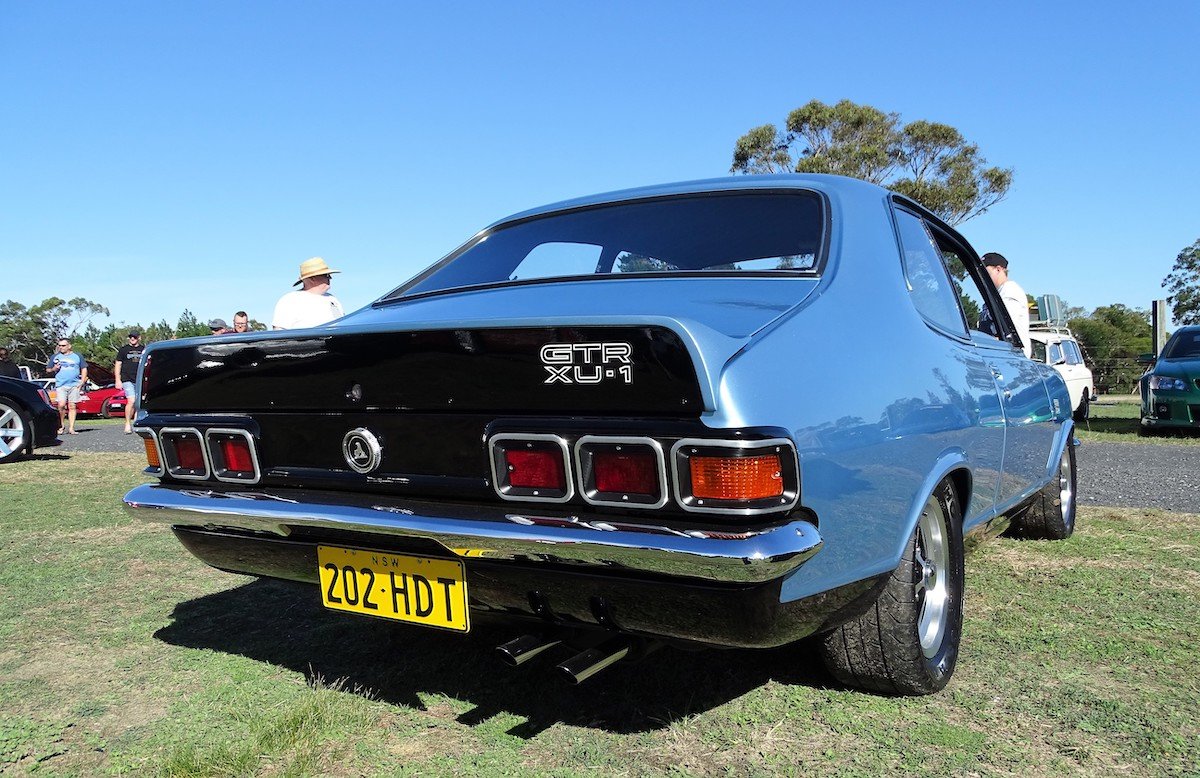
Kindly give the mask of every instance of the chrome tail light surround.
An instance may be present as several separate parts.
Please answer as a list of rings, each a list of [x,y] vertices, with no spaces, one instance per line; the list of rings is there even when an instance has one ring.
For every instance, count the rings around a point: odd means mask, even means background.
[[[172,478],[184,480],[207,480],[211,474],[204,438],[201,432],[193,427],[167,427],[160,430],[158,434],[160,456],[163,468]],[[187,437],[194,437],[199,448],[203,468],[184,467],[180,462],[177,441]]]
[[[660,443],[652,438],[596,435],[585,435],[578,439],[574,448],[576,475],[581,497],[588,503],[594,505],[644,509],[656,509],[664,507],[668,500],[668,492],[664,452]],[[594,462],[596,454],[602,452],[621,453],[632,452],[649,452],[654,457],[655,469],[656,493],[650,494],[627,492],[602,492],[597,489]]]
[[[161,476],[164,472],[162,461],[162,447],[153,429],[146,427],[134,427],[133,432],[143,439],[143,444],[147,450],[147,457],[148,465],[143,472],[148,475],[152,475]],[[158,463],[157,465],[150,461],[149,450],[152,446],[154,450],[154,457]]]
[[[214,477],[219,481],[232,483],[257,484],[261,477],[258,454],[253,436],[248,430],[235,428],[210,428],[205,431],[205,438]],[[237,471],[229,469],[221,444],[223,438],[227,439],[242,437],[246,442],[252,471]],[[247,472],[251,475],[241,475]]]
[[[490,438],[488,442],[493,488],[502,499],[513,501],[557,503],[567,503],[574,495],[574,490],[568,445],[565,439],[557,435],[540,433],[501,433]],[[514,486],[510,479],[511,468],[505,456],[508,451],[537,451],[550,452],[561,458],[563,481],[561,489],[543,487]]]
[[[750,516],[792,509],[798,504],[800,493],[798,458],[792,441],[783,438],[737,441],[690,438],[675,442],[671,450],[671,460],[674,497],[680,507],[689,512]],[[768,498],[753,500],[725,500],[710,498],[697,498],[691,493],[692,487],[691,458],[697,456],[736,458],[760,456],[773,453],[779,457],[782,494]]]

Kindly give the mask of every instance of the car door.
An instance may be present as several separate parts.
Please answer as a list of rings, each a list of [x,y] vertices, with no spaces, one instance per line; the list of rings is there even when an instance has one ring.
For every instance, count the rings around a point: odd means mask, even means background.
[[[1006,430],[999,395],[991,366],[980,354],[969,334],[956,286],[927,225],[916,213],[897,207],[895,217],[903,251],[905,274],[913,304],[933,330],[941,335],[942,364],[933,371],[940,389],[930,393],[936,403],[958,408],[971,425],[962,431],[961,442],[968,455],[972,473],[972,491],[967,504],[964,526],[968,528],[992,516],[1001,480]]]
[[[1049,456],[1054,445],[1060,422],[1044,383],[1051,369],[1025,356],[1018,335],[994,287],[984,273],[975,252],[953,234],[932,223],[931,229],[952,275],[956,278],[971,340],[980,358],[984,360],[995,383],[1005,430],[1002,463],[996,501],[998,511],[1006,510],[1046,482]],[[987,332],[980,323],[989,321],[984,311],[989,312],[998,332]]]

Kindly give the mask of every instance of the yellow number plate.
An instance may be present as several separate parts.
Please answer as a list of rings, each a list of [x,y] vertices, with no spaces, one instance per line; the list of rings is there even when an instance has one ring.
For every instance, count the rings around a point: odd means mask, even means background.
[[[460,561],[406,556],[374,551],[317,546],[322,602],[328,608],[398,620],[462,632],[469,631],[468,602],[464,569]]]

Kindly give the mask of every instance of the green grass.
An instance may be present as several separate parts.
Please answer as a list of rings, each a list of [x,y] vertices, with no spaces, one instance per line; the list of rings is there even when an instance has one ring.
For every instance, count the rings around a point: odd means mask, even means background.
[[[1120,442],[1159,443],[1173,443],[1189,445],[1200,445],[1200,434],[1190,430],[1174,431],[1165,431],[1160,435],[1152,437],[1140,437],[1138,433],[1140,414],[1140,405],[1136,398],[1132,400],[1125,396],[1109,397],[1103,396],[1091,404],[1090,420],[1076,425],[1077,435],[1081,440]]]
[[[969,557],[966,634],[958,672],[946,691],[920,700],[879,697],[839,688],[824,674],[809,644],[768,651],[658,651],[639,665],[618,665],[579,688],[564,687],[541,666],[507,670],[495,663],[490,650],[515,632],[481,624],[463,638],[325,611],[314,588],[220,573],[189,557],[166,528],[132,519],[118,506],[121,492],[141,479],[138,456],[83,453],[24,462],[0,470],[0,772],[64,775],[414,775],[469,774],[770,775],[774,774],[1181,775],[1200,773],[1200,732],[1195,711],[1200,694],[1200,620],[1194,595],[1200,583],[1200,517],[1141,510],[1083,509],[1076,536],[1062,544],[994,539]]]

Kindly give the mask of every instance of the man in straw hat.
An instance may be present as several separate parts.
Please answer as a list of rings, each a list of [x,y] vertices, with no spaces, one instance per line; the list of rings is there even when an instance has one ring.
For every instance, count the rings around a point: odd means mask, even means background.
[[[338,299],[329,292],[332,274],[340,271],[330,269],[323,258],[313,257],[301,263],[299,279],[293,285],[302,285],[302,289],[284,294],[275,306],[272,322],[273,329],[291,329],[317,326],[344,316],[344,311]]]

